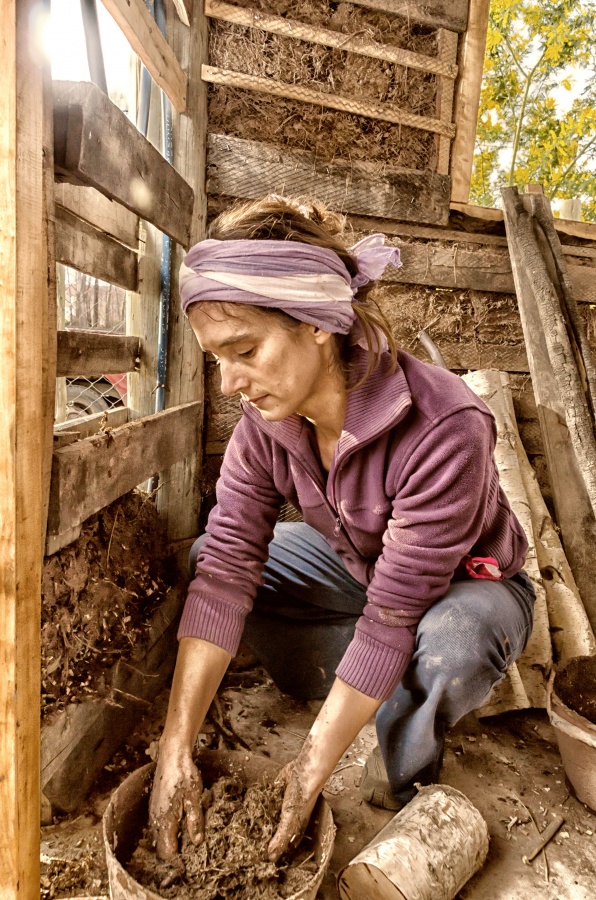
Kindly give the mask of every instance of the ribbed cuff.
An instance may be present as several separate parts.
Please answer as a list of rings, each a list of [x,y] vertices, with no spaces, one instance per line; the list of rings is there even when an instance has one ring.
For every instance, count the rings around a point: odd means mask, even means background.
[[[188,595],[181,619],[178,631],[178,639],[185,637],[191,637],[200,638],[218,646],[235,656],[243,632],[246,610],[236,605],[218,599],[201,592],[190,591]]]
[[[389,647],[357,630],[336,671],[336,675],[343,681],[360,692],[375,699],[385,700],[393,693],[410,661],[411,653]]]

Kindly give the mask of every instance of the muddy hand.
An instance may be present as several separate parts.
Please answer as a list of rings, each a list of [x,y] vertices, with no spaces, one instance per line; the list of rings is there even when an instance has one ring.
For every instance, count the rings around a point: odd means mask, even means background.
[[[190,758],[172,762],[160,759],[157,766],[150,804],[149,817],[150,826],[158,857],[165,860],[170,858],[178,852],[178,835],[182,821],[185,817],[190,839],[196,844],[200,844],[204,836],[204,820],[201,800],[203,787],[200,773]]]
[[[288,849],[294,849],[299,843],[309,822],[310,817],[318,796],[318,792],[310,796],[306,794],[302,785],[300,768],[295,760],[286,766],[280,773],[277,780],[284,782],[286,786],[279,825],[277,830],[270,842],[268,848],[268,858],[275,863]]]

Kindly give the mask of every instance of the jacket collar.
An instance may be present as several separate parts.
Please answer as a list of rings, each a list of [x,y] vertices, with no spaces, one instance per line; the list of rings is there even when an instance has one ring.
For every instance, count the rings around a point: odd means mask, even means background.
[[[391,372],[389,355],[385,354],[377,368],[359,388],[349,394],[344,428],[337,446],[336,459],[369,442],[395,425],[406,415],[412,405],[411,393],[402,368],[398,364],[395,371]],[[306,436],[306,419],[296,414],[276,422],[267,422],[257,410],[242,401],[243,412],[262,430],[290,452],[302,454],[301,449]],[[352,369],[358,379],[366,371],[367,353],[357,348],[354,353]]]

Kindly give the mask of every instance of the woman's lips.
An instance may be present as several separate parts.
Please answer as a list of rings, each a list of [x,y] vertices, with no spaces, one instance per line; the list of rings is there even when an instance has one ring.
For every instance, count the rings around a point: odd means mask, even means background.
[[[265,401],[264,400],[270,395],[266,394],[261,396],[254,399],[249,400],[250,403],[254,406],[258,408],[260,408],[261,404]]]

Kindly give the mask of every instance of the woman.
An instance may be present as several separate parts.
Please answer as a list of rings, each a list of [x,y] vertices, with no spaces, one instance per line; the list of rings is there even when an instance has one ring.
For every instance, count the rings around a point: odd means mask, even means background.
[[[273,197],[226,211],[210,226],[210,239],[193,246],[181,268],[181,302],[201,347],[217,356],[223,394],[242,396],[243,415],[228,446],[206,535],[198,542],[196,568],[180,626],[180,646],[166,723],[161,741],[150,811],[159,856],[175,854],[182,818],[194,842],[202,840],[201,778],[190,756],[203,719],[242,634],[282,690],[308,699],[327,697],[297,758],[281,772],[286,788],[279,827],[268,848],[273,861],[299,840],[319,793],[341,756],[374,713],[379,744],[365,766],[360,790],[368,801],[397,810],[416,794],[414,784],[436,782],[441,764],[445,729],[482,703],[523,649],[531,632],[534,596],[528,577],[521,571],[528,543],[499,485],[494,459],[495,427],[490,412],[457,376],[397,351],[387,323],[365,295],[387,264],[399,265],[398,250],[384,247],[380,234],[346,250],[334,220],[312,205]],[[284,498],[302,512],[303,523],[275,525]]]

